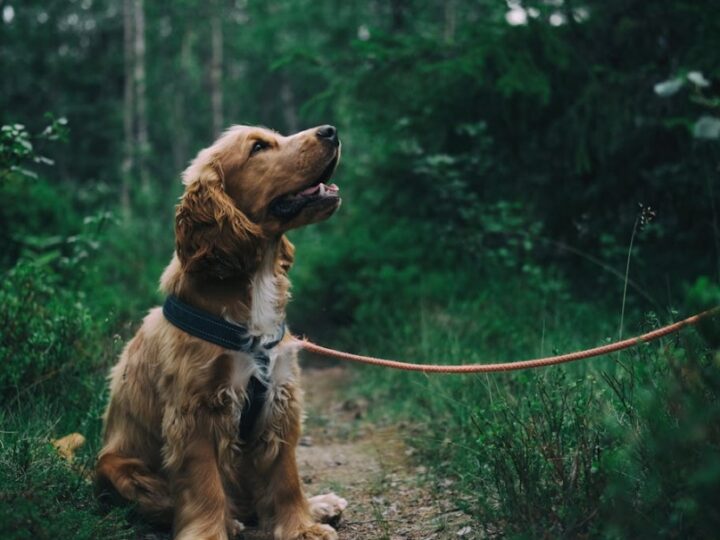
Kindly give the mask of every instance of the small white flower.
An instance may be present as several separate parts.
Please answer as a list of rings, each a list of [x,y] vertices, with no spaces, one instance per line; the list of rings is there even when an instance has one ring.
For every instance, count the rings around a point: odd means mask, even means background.
[[[699,87],[706,87],[710,85],[710,83],[704,76],[701,72],[697,71],[692,71],[687,74],[687,78],[690,82]]]
[[[684,80],[680,78],[671,79],[654,85],[654,91],[658,96],[663,97],[667,97],[671,96],[680,90],[684,84]]]
[[[706,139],[715,140],[720,139],[720,118],[704,115],[693,125],[693,137],[700,139]]]
[[[370,32],[368,26],[363,24],[358,27],[357,34],[358,38],[362,41],[367,41],[370,37]]]

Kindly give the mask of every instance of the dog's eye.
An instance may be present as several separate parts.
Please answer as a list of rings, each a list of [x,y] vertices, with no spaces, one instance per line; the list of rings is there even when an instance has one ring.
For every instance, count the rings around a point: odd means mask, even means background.
[[[269,146],[268,142],[262,141],[256,141],[253,146],[250,153],[250,156],[252,156],[263,150],[268,148]]]

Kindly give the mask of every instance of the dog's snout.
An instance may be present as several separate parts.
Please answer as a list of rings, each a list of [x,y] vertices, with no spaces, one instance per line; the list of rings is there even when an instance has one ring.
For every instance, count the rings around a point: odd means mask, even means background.
[[[325,125],[317,128],[316,134],[319,139],[324,139],[329,141],[336,146],[340,145],[337,133],[337,129],[331,125]]]

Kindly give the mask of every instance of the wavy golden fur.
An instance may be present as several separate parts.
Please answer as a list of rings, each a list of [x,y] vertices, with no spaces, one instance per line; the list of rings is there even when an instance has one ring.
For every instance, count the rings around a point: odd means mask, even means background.
[[[296,352],[287,336],[271,353],[267,399],[251,437],[243,441],[237,432],[249,379],[258,369],[252,356],[218,346],[181,331],[166,320],[160,307],[150,311],[136,335],[127,345],[110,376],[110,400],[104,421],[104,445],[97,459],[98,487],[134,502],[147,518],[172,523],[175,539],[225,539],[237,533],[245,521],[255,518],[278,539],[336,539],[333,528],[319,522],[337,518],[347,503],[333,494],[306,499],[296,467],[295,450],[301,433],[302,401]],[[182,176],[186,188],[176,212],[176,253],[161,279],[161,290],[212,314],[246,326],[255,335],[271,335],[283,321],[290,285],[287,274],[294,260],[294,248],[284,235],[287,230],[328,218],[340,204],[336,186],[325,186],[338,161],[340,149],[335,129],[328,125],[285,137],[266,129],[235,125],[208,148],[201,151]]]

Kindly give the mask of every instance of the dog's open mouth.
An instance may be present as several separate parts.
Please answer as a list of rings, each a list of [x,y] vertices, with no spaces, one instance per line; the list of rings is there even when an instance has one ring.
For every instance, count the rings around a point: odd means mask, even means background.
[[[338,160],[338,156],[335,156],[319,176],[303,188],[297,191],[282,195],[273,200],[268,208],[273,215],[284,219],[288,219],[294,217],[304,209],[310,206],[336,206],[340,200],[338,187],[335,183],[325,184],[331,179],[337,165]]]

